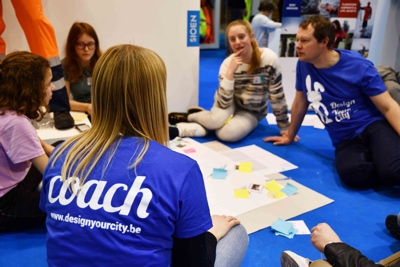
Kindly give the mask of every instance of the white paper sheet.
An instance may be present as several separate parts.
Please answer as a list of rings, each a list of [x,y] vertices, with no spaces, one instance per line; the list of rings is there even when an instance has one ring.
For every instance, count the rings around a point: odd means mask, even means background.
[[[321,122],[316,114],[306,114],[302,123],[302,126],[313,126],[314,128],[323,129],[325,128],[324,124]],[[275,116],[271,113],[268,113],[266,117],[266,119],[269,125],[277,125]],[[291,114],[288,114],[289,122],[291,119]]]
[[[296,166],[287,161],[282,159],[275,155],[254,145],[217,152],[208,147],[189,138],[180,139],[172,141],[170,145],[171,149],[186,155],[197,161],[199,165],[203,175],[211,214],[228,214],[233,216],[237,216],[252,210],[279,200],[267,195],[268,191],[264,188],[261,193],[251,192],[249,198],[234,198],[234,190],[246,187],[252,183],[264,185],[267,179],[266,175],[296,168]],[[239,172],[236,168],[237,163],[245,161],[253,162],[253,172],[249,173],[245,173]],[[223,168],[227,170],[227,176],[225,180],[221,180],[213,179],[211,175],[214,168]],[[287,180],[278,181],[283,186],[287,184]],[[185,154],[185,150],[193,151]]]
[[[253,174],[264,176],[270,174],[279,173],[285,171],[291,170],[297,168],[297,166],[267,151],[255,145],[251,145],[220,152],[223,156],[224,155],[236,163],[245,162],[249,162],[249,161],[253,163]]]

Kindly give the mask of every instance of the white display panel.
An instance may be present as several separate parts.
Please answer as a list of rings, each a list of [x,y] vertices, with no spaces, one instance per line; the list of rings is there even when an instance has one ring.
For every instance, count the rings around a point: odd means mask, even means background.
[[[198,104],[199,50],[199,46],[193,47],[187,47],[187,11],[192,10],[199,11],[199,0],[193,0],[154,0],[150,1],[130,0],[107,1],[103,0],[67,0],[62,1],[42,0],[45,17],[52,23],[55,30],[61,58],[64,54],[64,48],[68,32],[73,22],[80,21],[89,23],[94,27],[100,39],[101,47],[103,51],[114,45],[128,43],[143,46],[153,50],[161,56],[165,62],[168,74],[167,85],[168,108],[172,111],[185,111],[189,106]],[[3,16],[6,27],[3,37],[7,44],[7,53],[16,50],[30,50],[24,34],[15,16],[14,10],[10,0],[3,0]]]

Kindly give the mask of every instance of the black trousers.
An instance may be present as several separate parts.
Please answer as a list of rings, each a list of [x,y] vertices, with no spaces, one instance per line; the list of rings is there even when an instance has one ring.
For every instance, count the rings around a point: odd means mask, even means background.
[[[42,180],[43,176],[36,168],[33,164],[24,179],[14,188],[0,198],[0,232],[7,232],[20,230],[33,227],[40,225],[44,225],[46,214],[39,208],[40,194],[38,187]],[[62,143],[64,141],[59,141],[53,144],[54,147]]]
[[[400,185],[400,136],[394,130],[386,120],[380,120],[372,123],[365,128],[363,132],[353,139],[344,141],[337,146],[335,151],[337,171],[342,181],[348,185],[354,187],[368,187],[378,185],[384,185],[389,186]]]
[[[32,164],[32,166],[23,181],[18,184],[17,186],[0,198],[0,232],[6,232],[15,231],[37,226],[44,223],[46,215],[39,207],[40,193],[38,187],[42,179],[42,175]]]

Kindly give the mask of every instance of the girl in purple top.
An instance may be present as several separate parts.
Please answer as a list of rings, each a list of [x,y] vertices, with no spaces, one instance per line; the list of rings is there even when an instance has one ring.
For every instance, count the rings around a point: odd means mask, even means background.
[[[52,95],[54,86],[51,82],[52,74],[48,60],[40,56],[24,51],[16,51],[4,57],[0,64],[0,232],[18,230],[36,225],[44,222],[45,216],[39,207],[40,192],[38,188],[51,151],[53,147],[40,140],[30,119],[41,120],[46,111],[42,107],[47,107]]]

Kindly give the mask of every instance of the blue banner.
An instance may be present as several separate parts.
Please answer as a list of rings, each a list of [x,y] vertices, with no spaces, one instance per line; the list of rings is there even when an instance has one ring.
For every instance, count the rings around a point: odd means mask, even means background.
[[[296,0],[287,0],[284,2],[283,11],[283,17],[300,17],[301,15],[302,7],[302,3],[308,1]]]
[[[187,46],[190,47],[199,46],[200,42],[200,36],[199,32],[200,26],[200,12],[198,11],[188,11],[187,20]]]

